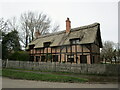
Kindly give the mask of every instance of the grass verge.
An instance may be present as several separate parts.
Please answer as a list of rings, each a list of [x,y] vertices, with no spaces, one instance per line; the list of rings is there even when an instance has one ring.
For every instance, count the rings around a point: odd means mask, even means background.
[[[87,79],[76,77],[65,76],[50,74],[41,74],[37,73],[27,72],[14,71],[7,69],[3,69],[2,71],[2,75],[3,77],[7,77],[16,79],[20,79],[33,80],[49,81],[54,82],[72,82],[70,83],[74,82],[78,82],[76,83],[82,82],[86,82],[89,80]]]
[[[106,77],[111,76],[118,76],[118,75],[104,74],[89,74],[85,73],[87,74],[77,73],[68,72],[56,71],[58,72],[52,71],[47,71],[33,70],[24,69],[12,68],[6,68],[9,70],[21,70],[19,71],[23,70],[21,71],[27,71],[40,72],[44,72],[56,74],[61,75],[83,75],[96,76],[101,76],[105,77],[106,75]]]
[[[2,69],[0,69],[0,76],[2,76]]]

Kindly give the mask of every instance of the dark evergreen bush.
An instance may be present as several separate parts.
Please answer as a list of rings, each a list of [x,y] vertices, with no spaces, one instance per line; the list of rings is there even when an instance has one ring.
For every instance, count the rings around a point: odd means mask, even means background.
[[[29,61],[30,56],[29,56],[28,52],[24,51],[17,51],[13,53],[9,56],[9,60],[24,61]]]

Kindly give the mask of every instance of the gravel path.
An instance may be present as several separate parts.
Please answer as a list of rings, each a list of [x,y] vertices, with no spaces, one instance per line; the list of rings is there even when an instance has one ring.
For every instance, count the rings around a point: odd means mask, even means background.
[[[2,80],[2,88],[118,88],[118,84],[96,84],[82,83],[65,83],[53,82],[39,81],[25,80],[11,79],[3,77]]]

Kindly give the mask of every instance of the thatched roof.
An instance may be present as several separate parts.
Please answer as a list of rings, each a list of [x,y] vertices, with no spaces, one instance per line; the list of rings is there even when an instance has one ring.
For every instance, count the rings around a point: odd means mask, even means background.
[[[99,23],[95,23],[90,25],[89,25],[75,28],[71,29],[70,33],[66,33],[64,29],[64,31],[56,32],[58,33],[53,33],[46,35],[41,36],[37,39],[34,40],[30,43],[28,44],[31,45],[35,45],[34,48],[39,48],[44,47],[44,43],[47,42],[51,42],[50,47],[57,46],[65,45],[69,45],[70,43],[70,39],[79,38],[80,38],[80,40],[79,44],[85,44],[94,43],[96,39],[97,36],[99,39],[99,43],[101,48],[102,46],[100,31],[100,25]],[[29,49],[29,46],[28,47],[25,49]]]

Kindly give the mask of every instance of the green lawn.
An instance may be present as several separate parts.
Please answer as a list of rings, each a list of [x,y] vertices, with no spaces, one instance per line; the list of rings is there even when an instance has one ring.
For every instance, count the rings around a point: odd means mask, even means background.
[[[0,76],[2,76],[2,69],[0,69]]]
[[[51,74],[44,74],[29,72],[25,72],[15,71],[8,69],[3,69],[2,71],[2,75],[3,77],[7,77],[16,79],[20,79],[33,80],[49,81],[54,82],[88,82],[88,79],[81,78],[77,77],[66,76]]]

